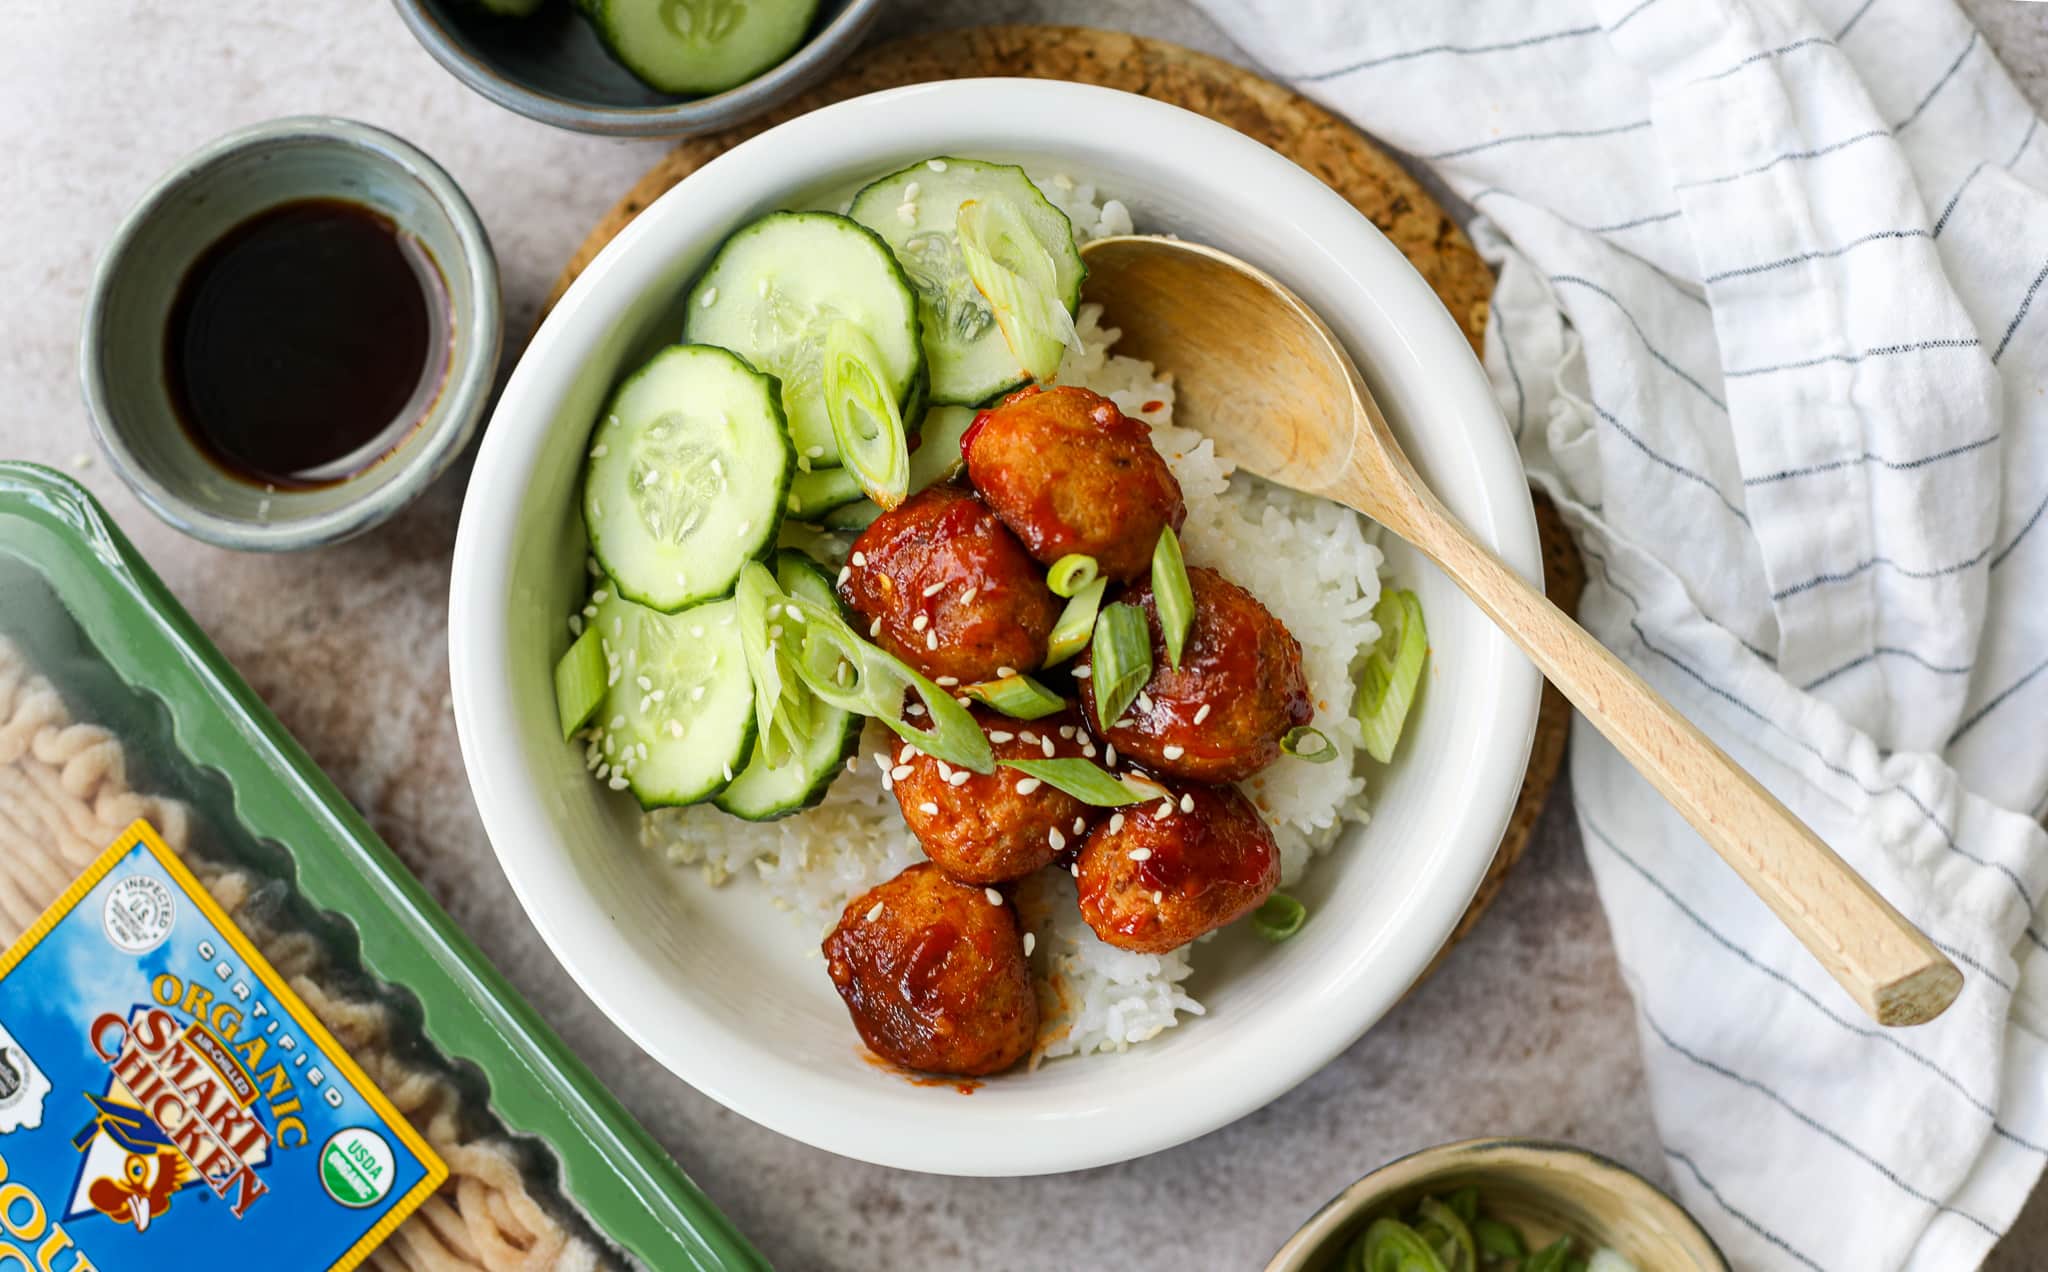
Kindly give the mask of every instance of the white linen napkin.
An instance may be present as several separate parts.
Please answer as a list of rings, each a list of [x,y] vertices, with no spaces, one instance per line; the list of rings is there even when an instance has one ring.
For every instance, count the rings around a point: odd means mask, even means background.
[[[1566,511],[1590,568],[1580,619],[1747,766],[1948,951],[1968,978],[1962,998],[1939,1022],[1906,1031],[1876,1028],[1594,730],[1574,728],[1571,772],[1587,850],[1635,1001],[1654,1108],[1675,1187],[1740,1268],[1973,1268],[2022,1206],[2048,1147],[2048,855],[2048,500],[2048,133],[1971,24],[1946,0],[1615,0],[1369,4],[1356,0],[1196,0],[1271,71],[1427,165],[1480,212],[1473,235],[1500,273],[1484,358],[1533,479]]]

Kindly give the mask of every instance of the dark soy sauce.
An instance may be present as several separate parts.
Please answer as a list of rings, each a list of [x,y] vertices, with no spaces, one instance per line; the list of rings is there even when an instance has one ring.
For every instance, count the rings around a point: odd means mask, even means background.
[[[376,210],[339,199],[305,199],[277,205],[235,226],[207,249],[185,274],[170,310],[165,347],[166,382],[174,408],[194,442],[226,473],[270,488],[305,489],[337,483],[370,467],[399,444],[430,409],[448,367],[445,285],[425,247]]]

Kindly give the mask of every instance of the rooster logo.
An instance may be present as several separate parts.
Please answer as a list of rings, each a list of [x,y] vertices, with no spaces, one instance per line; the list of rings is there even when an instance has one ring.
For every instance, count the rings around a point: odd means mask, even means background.
[[[92,1207],[117,1223],[132,1223],[139,1234],[170,1208],[172,1195],[193,1175],[162,1130],[138,1108],[87,1094],[86,1098],[96,1107],[96,1117],[74,1137],[74,1146],[83,1153],[103,1134],[123,1152],[118,1174],[101,1174],[90,1181],[86,1196]]]

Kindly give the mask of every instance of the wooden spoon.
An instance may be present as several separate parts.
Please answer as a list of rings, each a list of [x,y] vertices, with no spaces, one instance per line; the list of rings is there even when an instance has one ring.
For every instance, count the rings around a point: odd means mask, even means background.
[[[1105,324],[1122,329],[1117,351],[1173,368],[1177,419],[1215,439],[1218,451],[1255,475],[1356,508],[1429,556],[1678,810],[1858,1003],[1881,1025],[1912,1025],[1935,1018],[1957,997],[1963,980],[1955,966],[1804,824],[1632,671],[1475,538],[1427,488],[1402,451],[1356,368],[1328,327],[1289,289],[1265,273],[1214,248],[1156,236],[1121,236],[1087,244],[1087,298],[1105,305]]]

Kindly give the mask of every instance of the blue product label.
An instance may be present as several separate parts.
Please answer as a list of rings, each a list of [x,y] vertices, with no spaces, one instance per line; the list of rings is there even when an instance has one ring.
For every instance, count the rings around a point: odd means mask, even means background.
[[[447,1168],[366,1077],[148,825],[137,821],[0,959],[0,1266],[75,1272],[220,1265],[352,1269],[443,1181]]]

